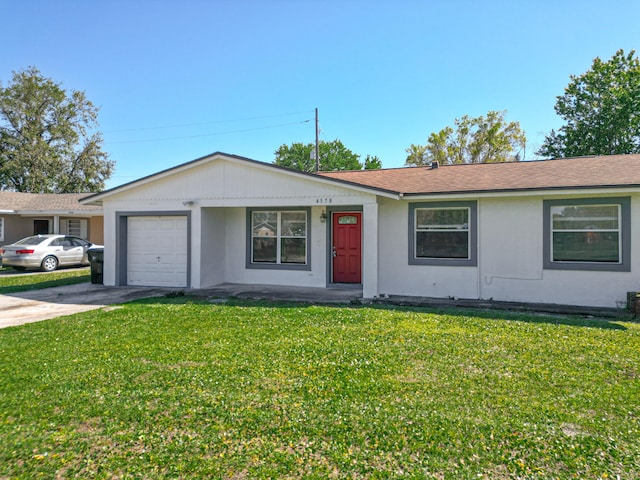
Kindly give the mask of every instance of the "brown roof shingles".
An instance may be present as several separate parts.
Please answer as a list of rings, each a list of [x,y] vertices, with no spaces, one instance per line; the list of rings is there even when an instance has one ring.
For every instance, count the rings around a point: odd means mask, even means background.
[[[409,167],[393,169],[332,172],[320,172],[318,175],[406,195],[513,191],[582,188],[640,186],[640,154],[626,155],[598,156],[550,160],[484,164],[442,165],[438,168],[424,167]]]
[[[91,194],[86,193],[56,194],[40,194],[16,192],[4,191],[0,191],[0,210],[4,210],[20,212],[30,211],[47,212],[58,212],[75,211],[98,212],[102,210],[101,206],[83,205],[79,203],[80,199]]]

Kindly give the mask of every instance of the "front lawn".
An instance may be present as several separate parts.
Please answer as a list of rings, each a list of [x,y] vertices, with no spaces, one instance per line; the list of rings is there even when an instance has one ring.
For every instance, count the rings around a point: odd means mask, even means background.
[[[31,273],[23,272],[12,274],[5,274],[0,277],[0,294],[5,294],[31,290],[81,283],[89,282],[91,278],[90,270],[87,268],[66,271],[64,270],[47,273]]]
[[[212,304],[177,298],[146,300],[108,311],[95,311],[0,331],[0,478],[284,478],[585,479],[631,479],[640,477],[640,324],[520,315],[499,312],[432,312],[417,309],[345,308],[300,305]]]

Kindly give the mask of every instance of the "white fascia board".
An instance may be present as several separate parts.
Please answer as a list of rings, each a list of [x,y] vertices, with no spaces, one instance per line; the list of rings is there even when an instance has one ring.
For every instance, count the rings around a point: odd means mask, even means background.
[[[484,198],[504,198],[540,196],[572,197],[585,196],[596,196],[630,194],[640,194],[640,188],[636,187],[622,187],[608,188],[598,187],[594,188],[590,187],[578,188],[556,188],[523,190],[484,192],[437,193],[414,195],[405,195],[401,197],[407,201],[453,200],[452,199],[458,200]]]

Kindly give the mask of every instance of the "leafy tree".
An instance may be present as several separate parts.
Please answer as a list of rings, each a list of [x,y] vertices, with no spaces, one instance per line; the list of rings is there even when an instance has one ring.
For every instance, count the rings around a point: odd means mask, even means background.
[[[552,130],[545,138],[543,145],[536,153],[542,156],[554,158],[594,155],[640,153],[640,63],[633,49],[628,55],[621,49],[608,61],[604,62],[599,58],[595,58],[590,70],[579,76],[573,76],[563,95],[558,97],[554,108],[556,113],[567,122],[556,131]]]
[[[426,158],[425,160],[427,146],[411,144],[412,145],[405,150],[408,155],[406,159],[406,165],[412,165],[416,166],[419,165],[423,165],[427,163]]]
[[[114,164],[101,149],[102,139],[100,132],[91,134],[90,130],[97,126],[97,107],[87,100],[83,91],[64,91],[58,83],[44,77],[34,66],[14,73],[12,81],[6,88],[0,85],[0,190],[39,193],[65,193],[94,192],[103,189],[105,180],[111,176]]]
[[[470,117],[466,115],[454,121],[454,127],[447,126],[438,132],[434,132],[429,135],[426,145],[412,145],[406,149],[407,154],[406,165],[416,166],[427,165],[434,161],[444,164],[491,163],[522,160],[521,153],[524,149],[526,142],[526,137],[520,126],[519,122],[509,122],[505,120],[506,111],[489,111],[486,116]]]
[[[320,171],[327,171],[346,170],[379,169],[383,165],[378,157],[368,155],[363,163],[359,161],[360,156],[347,149],[340,140],[337,139],[331,142],[319,142]],[[316,169],[316,162],[314,156],[316,146],[312,143],[305,144],[299,143],[294,143],[290,146],[283,144],[275,152],[276,157],[273,163],[279,166],[291,168],[307,172],[314,172]]]
[[[368,154],[367,155],[363,165],[365,170],[370,170],[381,169],[382,167],[382,161],[376,156],[372,156]]]

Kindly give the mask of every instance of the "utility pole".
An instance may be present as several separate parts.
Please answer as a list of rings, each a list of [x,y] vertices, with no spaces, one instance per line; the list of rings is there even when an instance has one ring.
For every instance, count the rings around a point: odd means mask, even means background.
[[[317,173],[320,169],[319,145],[319,138],[318,115],[318,108],[315,108],[315,155],[316,165],[315,169]]]

